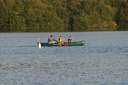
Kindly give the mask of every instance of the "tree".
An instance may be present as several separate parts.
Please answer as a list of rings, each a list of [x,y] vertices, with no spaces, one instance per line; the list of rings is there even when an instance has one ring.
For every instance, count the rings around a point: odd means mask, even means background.
[[[120,7],[118,14],[118,18],[117,19],[119,26],[118,30],[128,30],[128,3],[127,5],[128,1],[128,0],[123,0]]]
[[[128,23],[128,0],[0,0],[0,32],[40,32],[59,31],[105,31],[124,30],[128,30],[127,28],[128,26],[127,21]]]

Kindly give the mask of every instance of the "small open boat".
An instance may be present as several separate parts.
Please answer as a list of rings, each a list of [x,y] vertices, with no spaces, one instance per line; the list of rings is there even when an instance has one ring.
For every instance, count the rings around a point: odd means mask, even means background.
[[[80,46],[84,46],[84,41],[75,41],[71,42],[64,42],[64,44],[62,45],[61,46]],[[37,42],[37,45],[39,48],[44,47],[53,47],[56,46],[54,47],[59,46],[61,45],[57,44],[59,43],[51,44],[44,42],[45,43],[40,42]]]

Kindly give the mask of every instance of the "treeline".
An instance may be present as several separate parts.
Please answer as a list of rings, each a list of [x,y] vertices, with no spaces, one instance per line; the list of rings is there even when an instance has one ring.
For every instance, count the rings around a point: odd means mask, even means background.
[[[67,32],[68,31],[107,31],[124,30],[128,30],[128,0],[0,0],[0,32],[40,32],[59,31],[59,32],[63,31]]]

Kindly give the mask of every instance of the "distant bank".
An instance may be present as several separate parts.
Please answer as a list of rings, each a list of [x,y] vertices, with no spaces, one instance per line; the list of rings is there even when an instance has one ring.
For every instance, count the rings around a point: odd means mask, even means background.
[[[0,32],[57,32],[74,32],[93,31],[113,31],[128,30],[128,0],[0,0]]]

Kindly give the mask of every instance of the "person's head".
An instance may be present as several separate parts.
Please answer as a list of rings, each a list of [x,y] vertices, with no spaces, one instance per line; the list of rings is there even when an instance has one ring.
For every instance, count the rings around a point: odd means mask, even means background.
[[[50,37],[53,37],[52,33],[51,35],[50,33]]]

